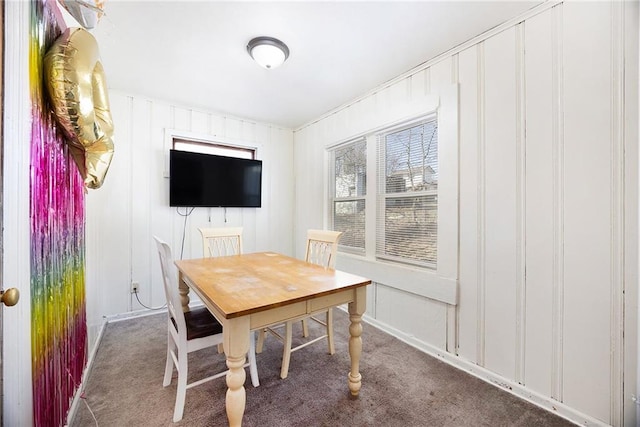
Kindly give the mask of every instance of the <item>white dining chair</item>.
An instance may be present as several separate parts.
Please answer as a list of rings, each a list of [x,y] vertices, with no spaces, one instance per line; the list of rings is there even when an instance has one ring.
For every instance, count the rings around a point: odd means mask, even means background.
[[[178,422],[183,418],[186,390],[203,383],[226,375],[227,370],[187,384],[188,374],[188,354],[195,351],[210,347],[215,347],[223,343],[223,328],[206,307],[193,308],[184,313],[178,290],[178,279],[177,270],[173,262],[171,250],[167,243],[154,236],[159,254],[168,312],[168,333],[167,356],[163,384],[164,388],[169,386],[172,380],[174,365],[177,371],[177,387],[173,421]],[[255,387],[259,386],[255,353],[255,346],[252,341],[248,355],[248,362],[244,366],[249,366],[252,383]]]
[[[269,333],[284,343],[280,377],[284,380],[288,375],[291,353],[326,338],[327,340],[329,354],[333,355],[335,352],[333,334],[333,317],[332,308],[328,309],[302,318],[303,337],[309,337],[307,320],[311,320],[320,324],[325,328],[323,335],[306,341],[296,347],[292,347],[292,333],[294,321],[289,321],[285,323],[261,329],[259,333],[256,352],[261,353],[263,349],[266,334]],[[338,243],[342,232],[337,231],[309,229],[307,233],[307,239],[305,261],[324,267],[326,269],[334,269]],[[325,314],[324,321],[316,316]],[[278,330],[284,328],[284,337]]]
[[[208,228],[204,227],[198,229],[202,235],[203,249],[203,257],[213,257],[239,255],[243,253],[242,234],[243,236],[243,227],[220,227]],[[255,350],[255,331],[251,331],[250,336],[251,345]],[[254,376],[258,377],[257,370]],[[221,346],[218,351],[222,351]]]
[[[242,239],[243,227],[222,227],[220,228],[198,228],[202,236],[203,250],[203,257],[213,257],[243,254],[242,243]]]

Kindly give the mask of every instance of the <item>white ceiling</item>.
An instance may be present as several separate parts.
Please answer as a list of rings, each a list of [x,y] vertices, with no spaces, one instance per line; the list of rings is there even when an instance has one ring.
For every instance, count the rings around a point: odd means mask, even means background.
[[[104,4],[105,14],[92,32],[98,40],[102,61],[110,88],[185,105],[294,129],[467,40],[537,5],[542,1],[427,1],[287,2],[141,1],[108,0]],[[246,43],[255,36],[269,36],[279,38],[289,46],[291,53],[285,64],[274,70],[263,69],[254,62],[246,51]]]

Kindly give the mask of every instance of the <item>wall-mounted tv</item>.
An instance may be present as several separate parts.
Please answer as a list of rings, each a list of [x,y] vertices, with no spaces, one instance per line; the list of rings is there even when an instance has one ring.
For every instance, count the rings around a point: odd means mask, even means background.
[[[262,161],[175,150],[170,150],[170,206],[183,207],[261,207],[261,193]]]

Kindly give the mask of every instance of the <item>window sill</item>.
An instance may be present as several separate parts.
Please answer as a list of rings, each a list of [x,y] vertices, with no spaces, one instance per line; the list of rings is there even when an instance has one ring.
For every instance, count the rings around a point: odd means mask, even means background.
[[[438,276],[435,271],[417,268],[374,260],[355,255],[339,252],[336,261],[336,268],[350,273],[359,275],[386,286],[435,300],[452,305],[457,305],[457,280]]]

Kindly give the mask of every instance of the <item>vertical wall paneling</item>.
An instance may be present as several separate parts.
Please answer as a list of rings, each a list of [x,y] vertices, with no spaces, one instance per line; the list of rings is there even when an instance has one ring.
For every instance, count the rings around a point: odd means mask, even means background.
[[[439,96],[440,104],[438,110],[438,163],[447,166],[439,170],[438,197],[438,249],[437,272],[438,276],[456,280],[458,276],[458,212],[459,188],[458,163],[459,159],[458,138],[458,88],[456,84],[451,84],[441,87]]]
[[[424,98],[424,96],[428,94],[426,91],[426,79],[425,75],[427,70],[424,70],[411,76],[411,101],[416,102]]]
[[[171,239],[167,242],[172,243],[172,254],[175,259],[191,258],[191,245],[192,241],[190,232],[191,226],[186,208],[172,208],[175,213],[172,217],[172,234]],[[170,107],[171,117],[171,129],[179,129],[191,131],[190,121],[188,115],[188,110],[173,105]]]
[[[163,288],[157,249],[153,240],[154,235],[168,242],[172,241],[173,229],[168,225],[172,224],[172,216],[176,214],[174,208],[169,208],[169,150],[171,146],[165,135],[165,126],[171,126],[172,110],[170,105],[156,102],[149,102],[151,122],[149,130],[150,134],[151,150],[153,162],[148,170],[150,187],[148,203],[152,206],[150,222],[150,235],[146,237],[148,251],[152,254],[146,290],[151,293],[151,303],[153,307],[161,306],[166,300]],[[141,281],[141,294],[145,295],[145,284]]]
[[[623,415],[623,376],[624,356],[623,352],[624,300],[623,294],[624,286],[624,209],[623,195],[624,183],[624,31],[624,3],[611,3],[611,98],[611,109],[610,113],[611,129],[610,139],[611,143],[611,188],[610,192],[611,220],[610,254],[611,260],[611,308],[610,331],[611,340],[610,363],[611,367],[610,390],[610,424],[615,426],[622,425]]]
[[[173,129],[182,129],[188,131],[192,131],[191,124],[191,110],[177,106],[171,106],[172,119],[171,117]]]
[[[225,137],[236,139],[241,139],[241,128],[242,122],[236,119],[227,117],[225,121]]]
[[[210,133],[215,136],[220,136],[224,135],[224,117],[215,115],[211,115],[210,122]]]
[[[516,169],[517,161],[515,144],[516,128],[515,29],[511,28],[493,37],[485,42],[485,184],[486,199],[485,206],[486,235],[485,272],[485,315],[486,321],[485,339],[486,345],[484,366],[510,379],[514,378],[515,369],[516,327],[516,294],[515,290],[516,276],[516,220],[517,216],[516,203]]]
[[[612,254],[611,249],[613,210],[612,199],[611,84],[611,2],[584,3],[565,2],[562,6],[563,66],[564,166],[563,216],[564,242],[563,246],[564,278],[562,357],[563,355],[563,402],[606,422],[611,420],[611,320]]]
[[[298,208],[305,206],[304,210],[296,211],[296,231],[294,235],[294,242],[296,257],[304,258],[306,235],[306,230],[312,228],[322,228],[325,216],[324,205],[322,198],[324,184],[323,180],[316,177],[325,177],[324,162],[318,160],[324,157],[324,145],[328,140],[326,135],[333,132],[333,129],[323,126],[314,126],[309,131],[317,142],[305,144],[304,147],[296,146],[294,161],[295,175],[295,203]]]
[[[457,84],[450,84],[440,87],[440,105],[438,109],[438,163],[448,166],[439,170],[438,201],[438,249],[437,276],[451,279],[454,286],[458,287],[458,265],[459,253],[458,249],[459,215],[459,151],[458,136],[459,132],[458,103],[459,96]],[[447,350],[455,354],[456,346],[456,307],[452,305],[446,310],[447,322]],[[454,61],[448,61],[449,65],[454,68]],[[457,297],[455,302],[457,306]]]
[[[376,308],[376,320],[384,323],[404,332],[408,335],[422,341],[432,343],[439,348],[445,348],[446,344],[446,309],[444,303],[421,297],[414,297],[409,294],[377,283],[377,295],[378,301],[393,301],[393,304],[378,304]]]
[[[515,381],[522,384],[525,376],[525,353],[526,337],[525,333],[526,325],[526,281],[524,260],[526,256],[526,237],[524,225],[526,221],[526,190],[525,181],[526,169],[525,156],[526,146],[525,123],[526,108],[525,103],[525,75],[524,60],[525,48],[524,41],[525,23],[521,23],[515,26],[515,47],[516,109],[515,158],[516,174],[515,178],[516,204],[516,242],[515,253],[516,257],[515,294],[516,325],[515,358]]]
[[[375,125],[374,124],[373,119],[374,115],[372,112],[375,110],[376,102],[375,96],[370,96],[358,102],[358,104],[360,111],[360,118],[356,122],[358,125],[356,133],[361,133]]]
[[[640,420],[640,406],[633,399],[640,389],[640,381],[638,381],[638,282],[638,243],[639,231],[638,210],[639,206],[638,193],[639,187],[638,164],[640,160],[638,149],[638,136],[639,110],[637,94],[639,94],[638,63],[640,36],[638,23],[640,19],[640,3],[624,3],[623,13],[625,33],[624,34],[624,150],[624,174],[625,180],[623,200],[624,204],[624,318],[624,346],[625,358],[623,379],[624,387],[623,402],[624,412],[623,425],[637,425]]]
[[[526,270],[525,304],[526,324],[523,330],[526,338],[524,345],[524,374],[523,383],[532,389],[545,395],[552,395],[552,318],[555,311],[552,299],[554,276],[554,165],[554,114],[555,94],[552,90],[554,76],[552,72],[552,36],[550,31],[552,20],[552,11],[547,11],[526,21],[524,36],[525,55],[524,66],[526,77],[524,91],[526,95],[525,112],[525,122],[526,144],[524,148],[525,156],[525,183],[524,231],[526,238],[526,249],[524,255]]]
[[[477,349],[476,362],[481,366],[485,366],[486,335],[486,128],[485,107],[486,103],[485,86],[485,41],[478,43],[477,66],[478,74],[477,89],[478,133],[477,137],[478,145],[477,152],[478,156],[477,177],[478,182],[477,219],[477,282],[478,286],[477,313]]]
[[[206,134],[209,133],[209,125],[210,121],[209,119],[209,115],[203,112],[199,111],[191,110],[191,131],[198,133]]]
[[[438,94],[443,89],[451,85],[452,61],[452,57],[447,57],[438,62],[430,67],[429,70],[430,79],[429,88],[431,94]]]
[[[367,286],[367,316],[371,317],[376,318],[377,294],[377,285],[374,281],[370,286]]]
[[[449,353],[458,354],[458,323],[458,314],[457,305],[446,305],[446,315],[447,319],[446,324],[446,349]]]
[[[454,305],[447,305],[447,351],[451,353],[457,354],[459,345],[458,341],[459,331],[459,315],[458,304]],[[460,180],[459,168],[457,172],[455,192],[457,195],[456,215],[457,219],[456,223],[457,227],[456,233],[457,235],[454,244],[456,254],[456,258],[453,267],[455,270],[455,276],[458,280],[457,288],[459,288],[460,269],[459,268],[459,252],[460,242],[459,229],[460,207],[460,190],[459,186]],[[458,115],[458,126],[456,126],[458,134],[456,138],[457,144],[455,164],[460,166],[460,151],[459,140],[460,136],[459,132],[460,128],[459,107],[459,86],[454,104]],[[451,70],[451,83],[456,84],[456,87],[459,79],[459,55],[457,54],[452,57]]]
[[[292,183],[294,190],[294,199],[298,201],[298,186],[297,182],[300,171],[297,165],[298,163],[302,164],[305,159],[301,156],[300,152],[305,150],[301,150],[301,145],[294,144],[293,147],[292,158],[293,162],[292,173]],[[299,208],[297,204],[293,204],[292,208],[293,210],[293,219],[292,228],[293,232],[292,239],[299,234],[301,226],[300,221],[300,211],[303,210]],[[305,143],[306,144],[310,143],[307,137],[312,127],[308,127],[297,132],[296,136],[304,135]],[[293,246],[294,256],[297,256],[297,249],[294,241]]]
[[[132,136],[132,128],[131,113],[134,108],[130,97],[116,97],[109,100],[114,122],[114,155],[103,184],[99,190],[87,192],[86,201],[86,228],[88,235],[96,236],[96,240],[90,241],[87,237],[86,248],[86,263],[87,279],[86,288],[87,300],[97,301],[94,312],[87,305],[87,314],[88,330],[97,332],[102,323],[105,312],[114,313],[124,313],[131,309],[130,279],[131,267],[130,248],[122,249],[124,242],[130,242],[129,219],[131,215],[131,193],[135,189],[130,184],[131,152],[130,143]],[[96,336],[90,336],[90,341]]]
[[[159,199],[160,192],[165,179],[165,166],[163,152],[158,146],[162,147],[164,139],[164,131],[156,129],[154,116],[157,112],[152,102],[147,100],[147,105],[149,121],[148,128],[146,160],[150,166],[146,169],[146,177],[148,185],[146,193],[148,201]],[[132,280],[136,280],[140,283],[139,296],[146,305],[152,307],[162,306],[166,300],[161,286],[153,285],[160,283],[159,265],[156,265],[156,252],[155,243],[152,239],[154,227],[154,221],[158,214],[149,208],[147,212],[147,225],[141,248],[149,254],[144,272],[151,272],[142,276],[146,279],[144,283],[132,276]]]
[[[564,180],[564,102],[563,31],[563,6],[559,5],[552,9],[552,23],[551,27],[552,37],[552,95],[553,103],[552,107],[553,145],[553,209],[554,215],[553,228],[554,256],[553,261],[552,322],[553,348],[552,346],[553,363],[551,372],[552,378],[552,397],[559,401],[563,400],[563,343],[564,283],[564,193],[565,189]]]
[[[430,94],[432,93],[431,86],[431,68],[429,67],[424,70],[424,82],[425,96],[426,94]]]
[[[479,96],[478,67],[479,47],[475,46],[462,51],[458,56],[459,106],[459,169],[460,173],[459,186],[459,300],[456,309],[458,313],[458,347],[457,352],[462,358],[478,363],[479,333],[479,309],[478,305],[479,297],[479,238],[479,189],[480,185],[479,174],[479,144],[482,139],[478,137],[480,128],[479,119]]]
[[[251,235],[253,241],[251,247],[253,251],[263,251],[269,249],[262,246],[263,242],[272,241],[277,241],[277,239],[270,239],[269,222],[271,207],[268,203],[274,191],[274,180],[265,180],[262,185],[263,197],[263,207],[256,213],[254,230]],[[251,138],[251,141],[255,144],[260,144],[260,141],[269,142],[275,142],[280,140],[277,134],[272,135],[272,128],[264,125],[256,125],[250,130],[245,130],[244,134]],[[284,148],[282,151],[282,156],[265,157],[266,153],[263,145],[258,148],[258,159],[263,160],[263,168],[279,168],[282,157],[286,157]],[[262,171],[265,176],[270,176],[271,172]],[[281,252],[279,246],[272,249]],[[274,220],[273,225],[279,224],[277,220]],[[276,231],[281,232],[278,226]],[[276,149],[278,150],[280,143]],[[249,252],[249,250],[244,251]]]
[[[398,110],[398,116],[401,117],[407,116],[408,112],[404,112],[412,105],[408,102],[410,93],[410,79],[404,79],[390,86],[385,90],[386,98],[386,108],[388,109],[393,108]],[[346,124],[344,124],[345,128]]]
[[[132,184],[132,190],[130,194],[130,200],[132,219],[128,224],[130,231],[131,241],[129,246],[131,263],[130,280],[140,282],[139,277],[144,277],[149,270],[151,263],[151,255],[148,237],[150,233],[150,222],[151,216],[149,200],[150,176],[148,167],[142,167],[151,161],[149,154],[151,147],[150,132],[151,118],[150,103],[145,100],[134,100],[132,107],[131,117],[136,117],[136,125],[131,130],[131,143],[127,154],[131,161],[131,166],[129,170],[129,180]],[[144,305],[151,306],[151,294],[150,289],[145,289],[145,293],[130,294],[131,304],[132,309],[138,310],[143,308],[138,302],[138,298]],[[139,289],[148,284],[140,284]]]

